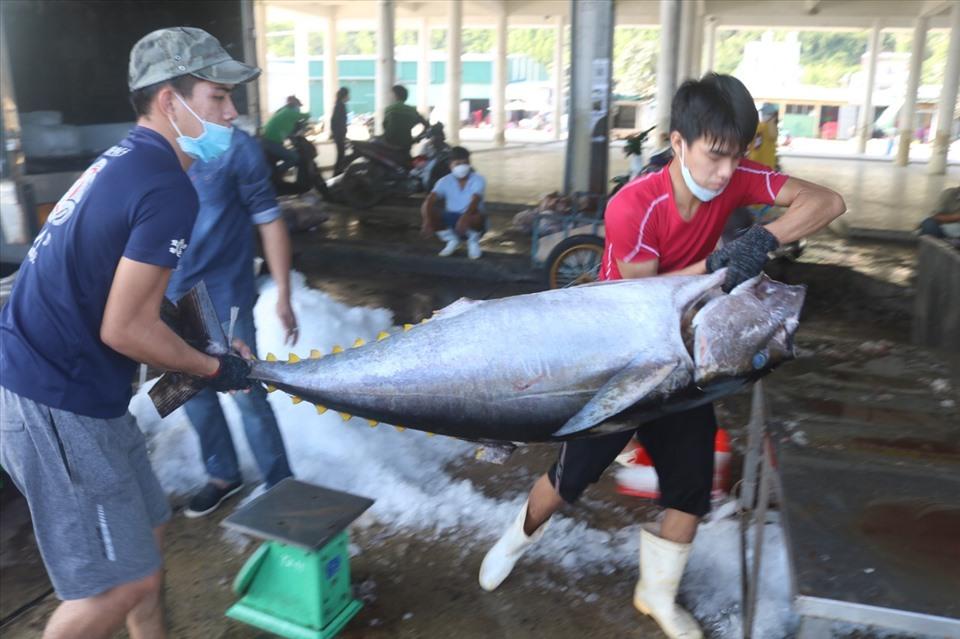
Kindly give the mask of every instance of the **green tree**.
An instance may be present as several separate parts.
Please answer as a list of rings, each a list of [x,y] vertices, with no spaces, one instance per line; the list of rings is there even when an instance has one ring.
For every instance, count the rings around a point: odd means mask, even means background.
[[[293,57],[294,53],[294,38],[292,33],[294,26],[292,22],[272,22],[267,25],[266,37],[267,53],[268,57]]]
[[[324,56],[324,34],[321,32],[310,32],[308,35],[308,51],[310,56]]]
[[[338,38],[337,47],[339,55],[376,55],[376,37],[374,31],[366,30],[364,31],[353,31],[341,32]]]
[[[620,27],[615,30],[613,51],[614,59],[613,71],[614,85],[614,92],[626,96],[648,97],[655,93],[657,64],[659,52],[659,29],[651,28]]]
[[[395,32],[395,46],[406,46],[418,44],[418,32],[415,30],[400,30]]]
[[[718,30],[717,37],[717,43],[714,68],[716,72],[724,74],[732,74],[739,65],[742,60],[746,43],[761,38],[763,31],[757,30]]]
[[[922,68],[921,77],[921,84],[942,86],[945,72],[949,42],[949,32],[943,31],[928,32],[926,43],[925,56]]]
[[[538,28],[514,28],[508,29],[508,35],[507,50],[508,54],[525,54],[546,67],[552,70],[555,44],[556,40],[554,28]]]
[[[494,33],[492,29],[483,29],[469,28],[463,30],[462,37],[462,49],[464,53],[486,53],[492,51],[494,47]]]

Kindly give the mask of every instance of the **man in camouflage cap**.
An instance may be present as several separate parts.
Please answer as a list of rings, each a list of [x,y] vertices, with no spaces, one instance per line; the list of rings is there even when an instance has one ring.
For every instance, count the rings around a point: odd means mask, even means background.
[[[218,392],[249,387],[249,348],[235,342],[236,351],[216,358],[189,346],[160,319],[159,309],[168,281],[187,246],[198,210],[198,197],[185,171],[195,160],[212,161],[228,148],[237,112],[229,95],[234,85],[254,79],[260,70],[232,59],[213,36],[199,29],[182,27],[158,30],[141,39],[131,50],[129,73],[130,99],[139,120],[128,136],[99,157],[67,192],[53,210],[20,269],[18,283],[0,317],[0,405],[4,432],[0,442],[0,462],[28,501],[41,554],[61,604],[51,616],[43,638],[109,638],[126,623],[131,638],[152,639],[166,637],[162,606],[162,531],[171,511],[147,456],[144,438],[128,410],[136,362],[203,378]]]
[[[131,52],[129,71],[129,87],[132,92],[182,75],[188,74],[210,82],[228,85],[235,85],[255,79],[260,73],[259,69],[235,60],[224,50],[217,39],[201,29],[189,27],[178,27],[157,30],[149,34],[136,43]]]

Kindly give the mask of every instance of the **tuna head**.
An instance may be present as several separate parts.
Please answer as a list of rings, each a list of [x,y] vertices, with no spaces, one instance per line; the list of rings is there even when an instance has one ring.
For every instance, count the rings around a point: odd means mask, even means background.
[[[694,378],[699,387],[722,378],[742,376],[758,371],[770,369],[783,362],[795,358],[793,341],[805,295],[805,287],[786,285],[761,275],[743,283],[729,294],[715,297],[704,305],[695,316],[692,323],[693,337]]]

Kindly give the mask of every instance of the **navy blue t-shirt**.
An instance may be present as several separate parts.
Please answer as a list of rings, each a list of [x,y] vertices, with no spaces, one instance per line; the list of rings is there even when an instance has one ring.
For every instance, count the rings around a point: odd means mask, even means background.
[[[97,418],[114,418],[126,413],[137,363],[106,346],[99,338],[104,309],[120,257],[172,269],[177,267],[198,212],[198,197],[169,143],[156,132],[137,126],[122,142],[106,151],[88,168],[54,207],[22,264],[9,301],[0,314],[0,384],[15,393],[51,407]]]

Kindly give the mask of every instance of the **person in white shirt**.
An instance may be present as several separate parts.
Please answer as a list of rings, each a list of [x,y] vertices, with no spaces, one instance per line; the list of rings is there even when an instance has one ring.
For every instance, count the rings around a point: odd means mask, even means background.
[[[450,173],[438,180],[421,208],[422,218],[421,234],[425,237],[434,235],[446,243],[438,255],[445,257],[452,255],[462,243],[466,240],[468,257],[472,259],[480,259],[482,252],[479,242],[488,225],[484,209],[485,179],[471,168],[468,149],[458,146],[450,150]]]

